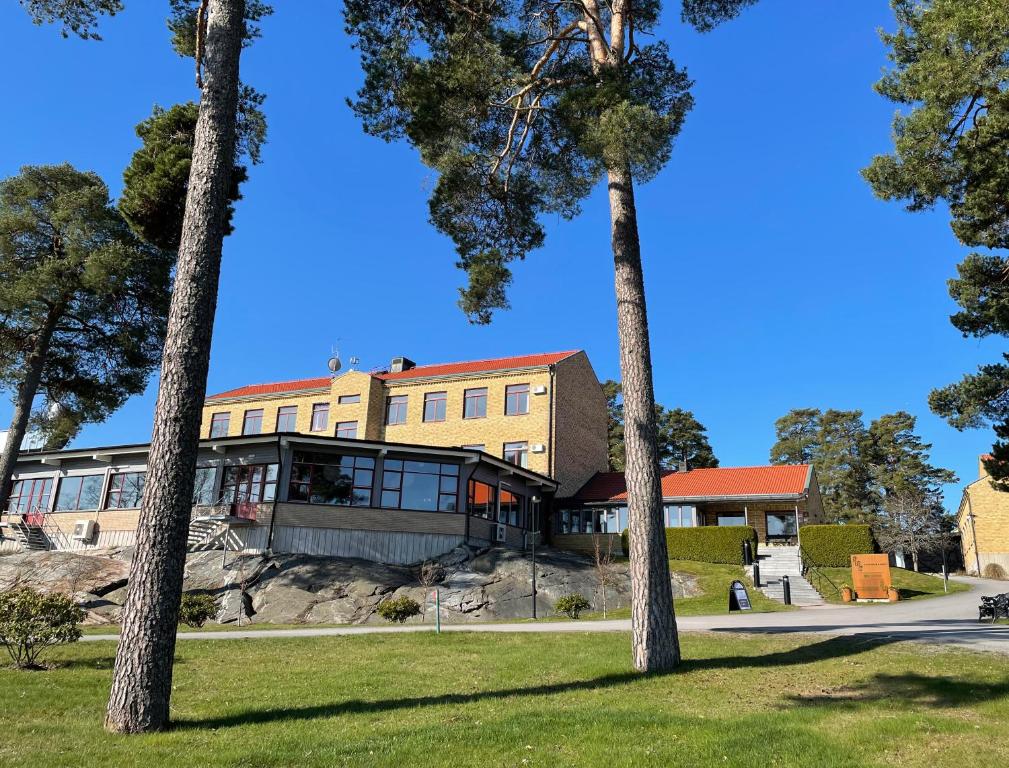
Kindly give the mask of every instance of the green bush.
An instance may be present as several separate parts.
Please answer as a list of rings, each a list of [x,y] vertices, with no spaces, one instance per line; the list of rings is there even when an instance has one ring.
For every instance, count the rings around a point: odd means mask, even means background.
[[[876,544],[869,525],[861,524],[848,524],[844,525],[803,525],[800,530],[800,543],[804,554],[813,565],[824,567],[850,567],[852,554],[870,554],[877,551]]]
[[[183,594],[180,607],[179,621],[193,628],[200,628],[210,619],[217,615],[217,605],[213,597],[209,594],[188,592]]]
[[[582,595],[578,593],[571,593],[563,596],[559,598],[555,606],[555,612],[566,615],[571,619],[578,619],[582,611],[589,609],[591,605],[587,599]]]
[[[48,648],[60,644],[76,642],[81,636],[80,624],[85,614],[68,596],[59,594],[43,594],[33,589],[23,587],[0,593],[0,644],[5,646],[15,666],[22,669],[39,669],[38,656]]]
[[[415,600],[405,595],[398,598],[388,599],[380,604],[377,611],[380,616],[390,622],[403,623],[408,619],[421,613],[421,608],[419,603]]]
[[[757,557],[758,545],[757,532],[752,526],[704,526],[692,528],[666,528],[665,532],[668,555],[670,559],[743,565],[742,542],[748,538],[751,542],[753,558]],[[628,532],[622,533],[622,543],[625,553],[629,553]]]

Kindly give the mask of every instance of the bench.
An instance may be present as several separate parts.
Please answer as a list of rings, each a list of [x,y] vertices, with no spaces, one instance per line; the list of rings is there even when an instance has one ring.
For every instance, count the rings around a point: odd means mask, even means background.
[[[1001,618],[1009,619],[1009,592],[1004,594],[992,596],[982,596],[979,608],[979,622],[986,618],[991,618],[992,623]]]

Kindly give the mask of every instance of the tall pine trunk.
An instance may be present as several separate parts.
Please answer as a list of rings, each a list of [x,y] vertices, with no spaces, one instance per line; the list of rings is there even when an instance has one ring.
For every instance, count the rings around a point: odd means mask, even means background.
[[[62,305],[56,305],[50,309],[42,326],[35,335],[32,345],[32,349],[25,361],[24,375],[17,389],[14,405],[14,411],[0,460],[0,511],[6,508],[11,489],[11,477],[20,452],[20,447],[25,436],[34,400],[41,380],[46,358],[55,329],[63,313]]]
[[[630,557],[632,646],[633,664],[639,672],[657,672],[671,669],[679,665],[680,655],[662,514],[662,497],[649,335],[641,258],[631,173],[626,167],[609,170],[608,181],[623,398],[625,459]]]
[[[244,0],[210,0],[207,21],[205,76],[197,125],[179,256],[161,371],[161,378],[138,531],[105,726],[114,732],[133,733],[163,729],[168,723],[175,645],[195,473],[202,404],[205,394],[228,196],[233,163],[240,55],[244,29]]]

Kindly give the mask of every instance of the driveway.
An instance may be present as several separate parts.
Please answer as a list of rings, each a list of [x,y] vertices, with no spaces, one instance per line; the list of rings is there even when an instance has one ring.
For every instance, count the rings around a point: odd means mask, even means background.
[[[982,594],[997,594],[1009,590],[1007,582],[962,577],[957,579],[972,586],[972,590],[935,598],[891,604],[813,607],[778,613],[748,613],[679,617],[677,621],[680,631],[701,631],[755,633],[814,633],[835,636],[858,636],[920,641],[1009,654],[1009,626],[982,624],[977,621],[977,608]],[[397,626],[375,625],[324,628],[240,630],[178,633],[179,640],[222,640],[337,636],[401,632],[433,632],[432,624]],[[519,632],[542,633],[601,631],[630,631],[630,620],[533,622],[443,625],[442,630],[448,632]],[[85,635],[81,641],[118,640],[117,635]]]

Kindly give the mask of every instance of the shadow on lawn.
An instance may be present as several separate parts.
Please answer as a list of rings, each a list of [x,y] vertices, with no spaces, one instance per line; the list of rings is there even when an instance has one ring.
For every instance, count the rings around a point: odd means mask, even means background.
[[[350,714],[385,712],[419,707],[468,704],[482,701],[520,697],[545,696],[581,691],[593,691],[667,677],[673,678],[695,671],[752,667],[773,672],[773,668],[802,664],[855,655],[898,640],[894,638],[875,638],[831,638],[789,650],[762,655],[685,660],[675,672],[646,676],[633,672],[615,673],[590,679],[494,690],[367,701],[354,699],[326,704],[278,709],[253,710],[217,717],[179,721],[174,724],[174,729],[216,729],[288,721],[311,720]]]
[[[903,704],[944,708],[999,700],[1009,697],[1009,680],[994,682],[971,680],[951,676],[931,677],[913,673],[897,674],[876,673],[871,679],[852,686],[844,686],[815,695],[804,695],[790,696],[788,701],[798,706],[819,706],[849,709],[860,704],[888,701],[899,701]]]

